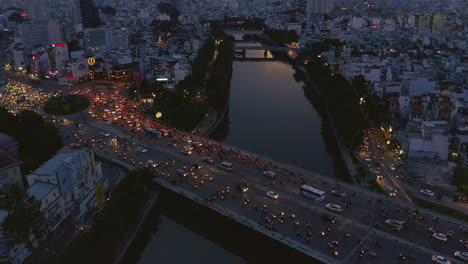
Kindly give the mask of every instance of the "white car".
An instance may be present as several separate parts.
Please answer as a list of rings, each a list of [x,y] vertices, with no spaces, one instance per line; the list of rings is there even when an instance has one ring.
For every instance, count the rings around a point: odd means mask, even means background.
[[[395,165],[394,164],[390,164],[389,167],[390,170],[395,171],[396,169]]]
[[[465,261],[468,261],[468,254],[467,252],[457,251],[455,253],[454,251],[454,256]]]
[[[334,195],[339,197],[344,198],[346,197],[346,193],[345,192],[341,192],[337,190],[333,190],[330,192]]]
[[[101,132],[100,135],[107,137],[111,136],[110,135],[110,133]]]
[[[272,178],[275,178],[276,173],[275,173],[271,171],[264,171],[264,176]]]
[[[371,160],[370,156],[368,155],[365,156],[365,161],[368,162],[372,161]]]
[[[146,149],[141,147],[138,147],[137,150],[138,152],[145,153],[149,150]]]
[[[279,199],[280,196],[278,196],[280,195],[272,191],[268,191],[267,193],[266,191],[266,195],[271,198],[276,200]]]
[[[339,213],[343,211],[342,207],[336,204],[333,204],[329,203],[324,206],[329,210],[336,212],[340,212]]]
[[[186,154],[187,155],[191,155],[192,153],[192,151],[188,149],[184,149],[186,148],[182,149],[181,148],[180,152]]]
[[[446,239],[448,239],[446,235],[442,233],[433,233],[432,237],[433,237],[440,241],[444,241],[444,242],[448,240]]]
[[[206,156],[205,158],[204,156],[202,160],[205,162],[209,163],[213,163],[214,161],[214,159],[210,157]]]
[[[433,255],[432,257],[432,261],[439,264],[451,264],[451,262],[449,260],[442,256],[438,255]]]
[[[420,193],[425,195],[433,197],[435,195],[434,192],[431,191],[426,189],[422,189],[421,191],[420,189]]]
[[[149,160],[145,163],[148,165],[146,166],[157,167],[157,163],[152,160]]]
[[[184,142],[191,143],[192,141],[193,140],[189,137],[184,137],[183,140]]]

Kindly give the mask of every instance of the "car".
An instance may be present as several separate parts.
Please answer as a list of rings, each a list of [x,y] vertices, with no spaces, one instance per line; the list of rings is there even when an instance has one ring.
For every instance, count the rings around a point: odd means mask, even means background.
[[[346,193],[342,192],[340,192],[337,190],[332,190],[331,193],[336,196],[343,198],[344,198],[346,197]]]
[[[397,170],[396,169],[395,165],[392,163],[393,164],[389,164],[389,169],[393,171]]]
[[[376,179],[380,180],[384,177],[382,175],[378,174],[376,175]]]
[[[431,191],[427,189],[423,189],[419,191],[421,192],[420,193],[425,195],[433,197],[435,195],[434,192]]]
[[[177,142],[171,141],[172,142],[168,142],[168,145],[173,147],[177,147]]]
[[[188,149],[184,149],[186,148],[182,149],[181,148],[180,152],[186,154],[187,155],[191,155],[192,153],[192,151]]]
[[[186,145],[185,144],[184,149],[186,149],[190,150],[190,151],[194,149],[191,145]]]
[[[99,134],[105,137],[109,137],[110,135],[110,133],[102,132]]]
[[[385,223],[390,226],[399,230],[400,230],[404,227],[405,223],[405,222],[400,220],[394,219],[386,219]]]
[[[454,256],[465,261],[468,261],[468,254],[467,252],[457,251],[455,253],[454,251]]]
[[[191,143],[192,141],[193,140],[189,137],[184,137],[182,140],[187,143]]]
[[[147,166],[150,166],[155,168],[156,166],[157,168],[157,163],[152,160],[148,160],[146,163]]]
[[[249,188],[248,188],[247,184],[243,183],[240,183],[238,187],[241,192],[244,193],[248,192]]]
[[[197,142],[193,142],[192,145],[193,147],[198,148],[203,146],[203,143],[196,141]]]
[[[271,171],[265,171],[264,170],[263,175],[270,178],[275,178],[276,173],[275,173]]]
[[[204,174],[202,178],[207,181],[213,181],[214,179],[214,177],[213,176],[208,174]]]
[[[321,215],[320,213],[320,218],[322,218],[322,219],[331,223],[334,224],[336,223],[336,218],[333,216],[327,213],[322,213]]]
[[[463,247],[468,248],[468,240],[465,240],[461,239],[460,241],[459,239],[459,242]]]
[[[446,239],[448,239],[446,234],[440,233],[434,233],[433,232],[432,237],[435,238],[440,241],[444,241],[444,242],[448,240]]]
[[[138,147],[137,150],[139,153],[144,153],[148,152],[148,150],[142,147]]]
[[[203,165],[195,164],[194,164],[192,168],[195,169],[200,170],[204,168],[204,166]]]
[[[438,255],[433,255],[432,257],[432,261],[439,264],[451,264],[451,262],[449,260],[442,256]]]
[[[210,157],[206,156],[205,158],[204,156],[202,160],[205,162],[210,163],[214,163],[214,159]]]
[[[396,196],[396,192],[392,187],[388,186],[387,187],[387,191],[389,196],[394,197]]]
[[[326,207],[327,209],[332,211],[341,213],[343,211],[342,207],[336,204],[329,203],[325,205],[325,209]]]
[[[188,174],[185,170],[179,169],[177,171],[177,175],[184,177],[187,177],[188,175]]]
[[[280,194],[278,194],[273,191],[268,191],[266,192],[266,196],[267,196],[273,199],[278,200],[280,196],[278,195]]]
[[[365,156],[365,161],[368,162],[372,161],[371,160],[370,156],[368,155]]]

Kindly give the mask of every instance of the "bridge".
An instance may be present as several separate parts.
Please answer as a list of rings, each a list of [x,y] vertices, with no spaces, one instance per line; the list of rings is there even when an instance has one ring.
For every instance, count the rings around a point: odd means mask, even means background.
[[[243,58],[245,57],[234,57],[234,60],[237,61],[273,61],[277,59],[273,58],[265,58],[261,57],[257,58],[247,57]]]
[[[111,161],[131,169],[145,166],[147,160],[162,161],[161,165],[154,169],[154,182],[234,220],[239,223],[297,250],[324,263],[398,263],[399,254],[410,254],[416,258],[416,263],[430,263],[432,255],[441,255],[449,257],[453,254],[452,249],[459,247],[457,239],[467,239],[466,235],[457,232],[456,239],[448,240],[442,248],[437,241],[431,241],[426,238],[428,228],[433,225],[432,219],[435,215],[442,220],[436,225],[440,231],[459,230],[459,226],[466,226],[465,222],[458,221],[367,190],[335,179],[286,164],[278,162],[208,139],[184,133],[177,140],[166,137],[156,139],[148,135],[139,134],[141,138],[131,137],[135,134],[127,128],[111,125],[89,119],[79,120],[83,127],[77,127],[71,123],[62,126],[64,135],[75,135],[79,129],[85,139],[98,138],[103,141],[94,146],[97,155],[104,154],[112,157]],[[304,197],[299,194],[300,187],[304,182],[326,192],[326,202],[321,203]],[[408,221],[409,227],[400,232],[396,232],[384,221],[391,218]],[[180,146],[191,145],[184,136],[203,143],[202,147],[194,149],[191,155],[182,154]],[[182,176],[178,174],[177,169],[190,168],[195,164],[204,164],[204,169],[194,171],[194,175]],[[234,168],[231,172],[223,170],[215,165],[223,160],[232,163]],[[340,204],[343,209],[341,213],[330,211],[325,208],[326,203]],[[423,222],[411,222],[411,216],[417,209],[419,216],[427,220]],[[272,199],[264,195],[269,191],[273,191],[280,196],[278,200]],[[277,173],[274,179],[262,175],[265,169]],[[207,163],[202,160],[204,156],[212,157],[215,163]],[[247,192],[242,191],[237,187],[242,183],[249,187]],[[72,137],[65,137],[66,144],[77,143]],[[333,251],[326,245],[332,241],[337,241],[339,246],[332,246]],[[111,143],[111,137],[118,135],[118,144]],[[213,176],[213,181],[201,179],[206,174]],[[100,132],[112,133],[110,137],[100,136]],[[140,155],[137,148],[145,148],[147,152]],[[174,161],[174,166],[164,165],[166,161]],[[358,254],[362,247],[365,253],[361,258]],[[319,216],[326,214],[334,218],[333,224],[331,218]],[[368,256],[369,251],[375,252],[377,256]],[[363,242],[362,246],[356,244],[357,239]],[[177,147],[167,144],[176,141]],[[337,191],[337,196],[332,195],[333,190]]]
[[[245,49],[246,50],[261,50],[278,51],[285,51],[294,50],[298,51],[305,50],[302,48],[293,48],[277,46],[237,46],[234,48],[236,51]]]

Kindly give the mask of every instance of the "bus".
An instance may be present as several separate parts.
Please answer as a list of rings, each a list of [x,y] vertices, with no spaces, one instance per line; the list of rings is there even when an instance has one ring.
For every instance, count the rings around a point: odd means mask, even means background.
[[[310,186],[306,185],[302,185],[301,188],[300,193],[309,198],[315,199],[319,201],[323,201],[325,198],[325,192]]]

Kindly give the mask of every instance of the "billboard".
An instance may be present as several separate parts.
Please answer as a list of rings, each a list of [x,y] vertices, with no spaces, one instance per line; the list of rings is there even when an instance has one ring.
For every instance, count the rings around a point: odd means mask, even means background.
[[[61,166],[60,166],[56,172],[59,183],[60,192],[63,193],[64,193],[69,190],[71,186],[75,183],[75,179],[73,179],[72,174],[70,174],[68,169],[67,166],[63,165]]]
[[[91,170],[90,161],[89,159],[88,152],[84,150],[83,149],[80,153],[81,167],[83,172],[83,176],[90,176],[91,174]]]
[[[87,151],[82,151],[78,154],[73,156],[67,160],[58,168],[57,172],[57,176],[61,193],[67,192],[75,183],[77,181],[83,176],[83,164],[81,161],[81,157],[82,153]]]

